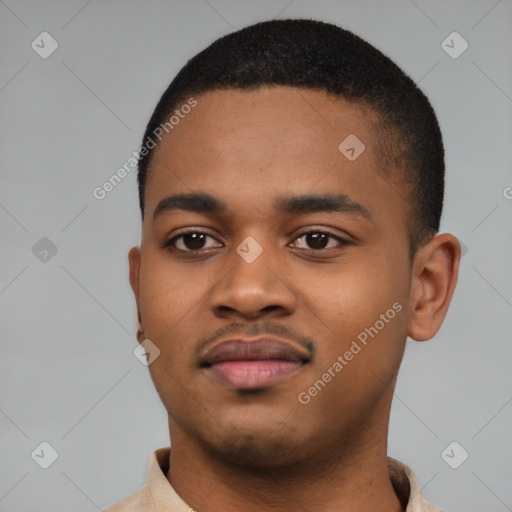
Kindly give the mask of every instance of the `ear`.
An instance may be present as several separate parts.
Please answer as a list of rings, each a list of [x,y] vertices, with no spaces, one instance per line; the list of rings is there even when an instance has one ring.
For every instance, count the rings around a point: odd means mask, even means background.
[[[431,339],[439,330],[445,317],[452,298],[457,280],[461,253],[461,248],[457,238],[447,232],[435,236],[426,244],[419,249],[415,257],[413,265],[413,273],[411,282],[410,305],[411,316],[408,333],[411,338],[417,341],[425,341]]]
[[[140,272],[141,254],[140,247],[136,246],[131,248],[128,255],[129,263],[129,279],[132,290],[135,298],[137,309],[139,329],[141,325],[141,318],[139,298],[140,282],[139,283]]]

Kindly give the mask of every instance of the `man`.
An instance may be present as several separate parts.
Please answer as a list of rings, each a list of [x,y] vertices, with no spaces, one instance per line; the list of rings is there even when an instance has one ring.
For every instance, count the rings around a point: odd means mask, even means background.
[[[131,284],[137,304],[140,328],[137,336],[147,357],[152,380],[167,411],[172,448],[159,449],[152,455],[146,487],[107,511],[333,511],[430,512],[440,510],[423,499],[415,476],[407,466],[387,456],[387,433],[392,396],[407,336],[420,342],[434,337],[444,320],[457,280],[461,246],[452,234],[438,234],[444,191],[444,152],[438,122],[426,97],[393,62],[355,35],[334,25],[308,20],[279,20],[256,24],[220,39],[188,62],[163,95],[147,127],[139,159],[139,192],[143,220],[142,243],[129,252]]]

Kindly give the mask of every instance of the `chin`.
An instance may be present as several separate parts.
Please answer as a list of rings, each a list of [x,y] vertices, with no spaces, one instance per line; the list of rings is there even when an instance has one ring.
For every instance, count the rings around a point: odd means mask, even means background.
[[[254,433],[245,433],[238,431],[233,433],[226,432],[222,439],[212,440],[201,440],[207,444],[209,450],[215,453],[218,458],[223,459],[227,462],[248,468],[277,468],[290,465],[296,463],[305,457],[302,442],[295,441],[289,437],[269,435],[268,431],[259,435]]]
[[[316,436],[308,434],[305,422],[290,422],[290,417],[280,414],[277,418],[271,414],[263,414],[244,416],[240,414],[233,416],[227,413],[220,423],[210,424],[208,428],[196,428],[192,434],[200,444],[217,458],[222,459],[229,463],[252,468],[276,468],[296,463],[304,459],[306,452],[305,447],[314,447]]]

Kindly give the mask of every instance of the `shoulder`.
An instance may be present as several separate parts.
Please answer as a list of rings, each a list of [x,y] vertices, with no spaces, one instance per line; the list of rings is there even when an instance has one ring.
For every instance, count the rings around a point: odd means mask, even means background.
[[[444,512],[444,511],[431,503],[423,499],[423,502],[424,512]]]
[[[135,493],[131,495],[119,502],[111,506],[102,512],[139,512],[147,509],[141,509],[144,503],[144,499],[145,489],[141,488]]]

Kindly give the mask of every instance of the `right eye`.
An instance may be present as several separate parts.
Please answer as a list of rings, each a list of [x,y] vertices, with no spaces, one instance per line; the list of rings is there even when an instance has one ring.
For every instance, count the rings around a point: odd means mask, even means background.
[[[212,236],[206,233],[197,231],[189,231],[187,232],[183,232],[175,236],[166,242],[165,243],[165,247],[171,247],[179,251],[186,252],[196,252],[202,249],[209,249],[213,247],[219,247],[219,245],[212,245],[206,246],[207,240],[209,239],[216,241]]]

